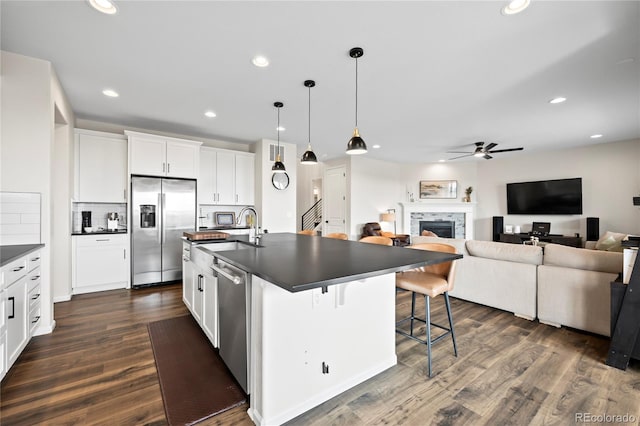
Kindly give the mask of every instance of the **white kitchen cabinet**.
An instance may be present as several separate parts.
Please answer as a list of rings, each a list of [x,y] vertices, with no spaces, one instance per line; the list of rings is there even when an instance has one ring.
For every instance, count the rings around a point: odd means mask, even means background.
[[[11,262],[3,267],[1,272],[0,297],[0,313],[1,317],[0,324],[0,381],[14,363],[27,344],[39,323],[40,311],[40,249]],[[32,313],[37,315],[31,317]]]
[[[72,270],[72,288],[73,294],[77,294],[116,289],[129,287],[129,234],[96,234],[94,235],[78,235],[72,237]]]
[[[191,245],[183,241],[182,275],[183,293],[183,301],[189,310],[193,312],[194,290],[194,266],[190,259],[190,255]]]
[[[218,347],[218,319],[217,284],[217,278],[210,274],[202,273],[203,276],[201,286],[203,292],[202,301],[203,305],[201,326],[205,333],[207,335],[214,347]]]
[[[76,168],[74,197],[76,201],[89,202],[102,202],[123,203],[127,201],[127,139],[121,135],[86,130],[76,129],[75,134],[75,161]]]
[[[131,174],[185,178],[198,178],[200,148],[201,142],[128,131],[124,131],[129,139],[129,157],[130,165],[129,170]]]
[[[194,277],[193,279],[194,287],[192,311],[193,316],[200,325],[202,325],[203,311],[204,308],[203,303],[203,286],[204,276],[199,268],[196,267],[194,271]]]
[[[200,174],[198,180],[198,204],[237,205],[253,205],[255,196],[255,177],[254,154],[204,147],[201,149],[200,164]]]

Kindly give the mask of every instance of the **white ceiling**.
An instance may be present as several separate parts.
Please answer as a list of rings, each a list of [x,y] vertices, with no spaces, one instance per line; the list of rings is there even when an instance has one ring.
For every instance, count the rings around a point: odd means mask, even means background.
[[[519,15],[503,16],[500,11],[507,1],[320,1],[115,1],[120,11],[111,17],[97,12],[84,1],[1,1],[1,49],[51,61],[78,118],[191,136],[250,143],[262,138],[276,139],[276,101],[283,101],[281,140],[305,147],[308,135],[308,89],[302,85],[307,78],[316,80],[312,95],[311,142],[320,160],[342,156],[353,131],[355,110],[355,60],[348,56],[349,49],[359,45],[365,52],[359,62],[359,128],[373,158],[402,162],[428,162],[455,156],[444,152],[478,141],[499,142],[497,149],[524,147],[524,152],[640,138],[640,1],[536,1]],[[255,54],[267,55],[272,65],[257,69],[250,61]],[[107,98],[100,93],[108,87],[121,93],[118,99]],[[547,102],[558,95],[569,98],[565,103],[552,105]],[[208,108],[218,113],[212,120],[203,115]],[[595,132],[605,135],[600,139],[589,139]],[[518,151],[495,156],[522,155]]]

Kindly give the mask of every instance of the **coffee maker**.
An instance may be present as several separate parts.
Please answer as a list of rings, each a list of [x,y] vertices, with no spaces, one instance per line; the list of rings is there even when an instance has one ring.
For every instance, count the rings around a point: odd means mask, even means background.
[[[118,230],[119,222],[119,217],[117,212],[111,212],[107,214],[107,230],[110,231],[116,231]]]
[[[85,228],[89,228],[92,227],[91,213],[93,213],[90,211],[83,211],[81,212],[82,216],[82,233],[86,233]]]

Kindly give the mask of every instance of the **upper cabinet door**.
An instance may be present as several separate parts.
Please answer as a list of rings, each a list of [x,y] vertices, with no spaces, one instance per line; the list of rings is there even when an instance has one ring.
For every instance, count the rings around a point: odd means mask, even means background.
[[[166,141],[159,138],[139,136],[138,135],[130,137],[130,170],[131,174],[158,176],[165,176],[167,167],[166,160]]]
[[[200,160],[199,174],[197,184],[198,204],[215,204],[217,201],[216,178],[216,151],[209,148],[203,147],[200,152]]]
[[[216,172],[216,182],[218,197],[217,204],[230,205],[235,205],[235,182],[234,169],[235,171],[234,160],[235,155],[232,151],[217,151]]]
[[[127,140],[121,135],[86,131],[76,131],[76,138],[77,142],[76,149],[77,162],[76,167],[77,172],[76,187],[76,200],[86,202],[110,202],[121,203],[126,202],[127,174]]]
[[[235,163],[235,179],[236,197],[235,204],[242,205],[253,205],[255,196],[255,154],[236,154]]]
[[[171,177],[192,178],[198,178],[199,157],[200,145],[194,143],[171,141],[170,140],[166,142],[166,154],[167,170],[166,175]]]

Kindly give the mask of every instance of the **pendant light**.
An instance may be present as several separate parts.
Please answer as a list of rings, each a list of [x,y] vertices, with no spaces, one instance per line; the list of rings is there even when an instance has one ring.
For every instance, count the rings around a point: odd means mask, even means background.
[[[309,93],[308,100],[309,98],[308,117],[308,146],[301,159],[301,164],[317,164],[317,158],[311,147],[310,139],[311,123],[310,124],[311,116],[311,95],[310,97],[311,88],[315,86],[315,81],[311,80],[304,81],[304,86],[309,89]]]
[[[356,83],[355,122],[355,126],[352,137],[349,141],[347,148],[346,153],[352,155],[363,154],[367,152],[367,148],[365,142],[360,136],[358,130],[358,112],[357,108],[358,102],[358,58],[363,56],[364,52],[362,48],[358,47],[353,47],[349,52],[349,56],[356,59]]]
[[[286,170],[285,166],[281,160],[279,141],[280,143],[280,108],[284,106],[282,102],[275,102],[273,106],[277,108],[277,149],[276,160],[271,170],[275,173],[284,173]]]

